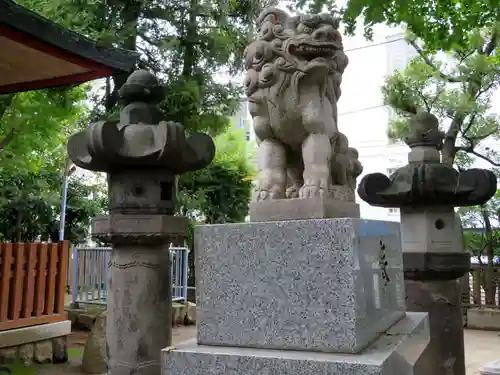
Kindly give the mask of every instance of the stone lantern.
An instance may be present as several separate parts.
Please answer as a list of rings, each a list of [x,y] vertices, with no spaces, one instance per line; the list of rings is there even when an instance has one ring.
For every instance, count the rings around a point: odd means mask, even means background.
[[[186,138],[184,127],[178,123],[164,121],[163,116],[158,104],[164,97],[164,91],[157,78],[147,71],[139,70],[130,76],[119,92],[123,106],[119,122],[103,121],[92,124],[84,131],[72,136],[68,144],[68,152],[73,162],[83,169],[106,172],[108,177],[109,216],[96,218],[94,224],[94,236],[101,240],[111,243],[113,247],[109,264],[109,284],[106,337],[107,341],[108,375],[119,375],[137,373],[144,375],[160,374],[160,351],[171,344],[171,284],[169,244],[186,238],[188,229],[188,221],[186,217],[176,215],[176,181],[179,174],[205,167],[212,161],[215,153],[215,145],[208,135],[195,133]]]
[[[415,115],[410,124],[410,133],[405,141],[411,150],[408,157],[408,165],[398,169],[389,177],[380,173],[368,174],[361,181],[358,187],[358,193],[361,199],[374,206],[400,208],[401,216],[401,230],[405,283],[407,298],[407,311],[429,312],[431,340],[418,367],[426,374],[446,374],[465,375],[463,327],[461,304],[461,291],[458,279],[466,274],[470,267],[470,255],[463,245],[460,222],[453,209],[458,206],[469,206],[485,204],[495,193],[497,188],[497,180],[495,174],[489,170],[473,169],[460,172],[449,166],[441,163],[441,150],[444,134],[440,131],[437,118],[431,114],[423,112]]]

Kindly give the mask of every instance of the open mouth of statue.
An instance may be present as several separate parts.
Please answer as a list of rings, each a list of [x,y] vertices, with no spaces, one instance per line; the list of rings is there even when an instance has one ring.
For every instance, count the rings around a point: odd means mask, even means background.
[[[316,44],[302,43],[300,44],[295,44],[290,46],[290,53],[304,57],[310,60],[320,57],[327,57],[332,56],[335,52],[335,47],[330,44]]]

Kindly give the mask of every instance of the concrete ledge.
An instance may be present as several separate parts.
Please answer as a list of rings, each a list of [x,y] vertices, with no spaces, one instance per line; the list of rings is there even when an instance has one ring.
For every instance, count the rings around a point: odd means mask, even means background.
[[[482,308],[471,308],[467,310],[467,328],[473,329],[490,330],[500,331],[500,309]]]
[[[65,321],[45,324],[4,331],[0,331],[0,348],[11,347],[55,338],[68,335],[71,333],[71,322],[68,320]]]

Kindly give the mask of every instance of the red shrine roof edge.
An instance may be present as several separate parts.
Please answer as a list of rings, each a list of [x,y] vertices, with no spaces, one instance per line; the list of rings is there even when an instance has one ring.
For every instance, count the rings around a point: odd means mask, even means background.
[[[67,29],[23,7],[11,0],[0,0],[0,70],[0,94],[11,93],[79,83],[116,74],[131,72],[135,67],[139,56],[136,52],[115,48],[109,48],[98,46],[95,42],[80,34]]]

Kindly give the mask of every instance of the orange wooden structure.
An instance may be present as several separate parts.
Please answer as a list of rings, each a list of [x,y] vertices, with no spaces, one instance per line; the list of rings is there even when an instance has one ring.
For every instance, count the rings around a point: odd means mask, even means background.
[[[68,315],[64,311],[69,253],[69,241],[62,241],[58,243],[0,243],[0,331],[5,330],[66,320]]]

